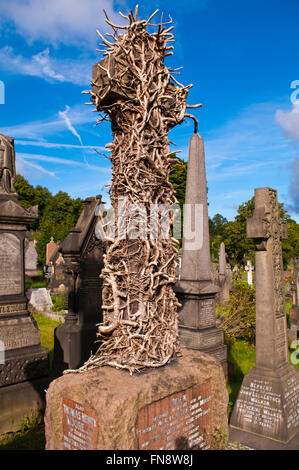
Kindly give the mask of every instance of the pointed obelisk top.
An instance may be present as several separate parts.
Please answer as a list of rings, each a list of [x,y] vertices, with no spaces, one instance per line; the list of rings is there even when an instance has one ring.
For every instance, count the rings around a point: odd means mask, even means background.
[[[188,290],[202,291],[204,289],[212,289],[217,291],[217,287],[212,285],[210,254],[209,225],[208,215],[207,188],[205,162],[204,142],[201,136],[197,132],[190,137],[189,145],[189,149],[185,203],[184,210],[184,222],[182,252],[182,259],[180,279],[180,287],[185,288],[188,283]]]

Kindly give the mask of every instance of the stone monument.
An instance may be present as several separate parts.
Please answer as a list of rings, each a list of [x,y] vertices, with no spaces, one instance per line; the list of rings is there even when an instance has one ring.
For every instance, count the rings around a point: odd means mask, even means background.
[[[184,119],[188,87],[176,86],[164,64],[164,57],[170,52],[166,42],[174,37],[161,21],[156,32],[150,34],[147,29],[156,12],[147,20],[137,21],[138,6],[126,16],[129,25],[117,27],[106,17],[115,34],[113,43],[100,36],[108,48],[107,57],[93,67],[92,99],[98,111],[103,111],[111,118],[114,141],[111,145],[112,176],[111,199],[118,224],[116,237],[106,237],[106,254],[102,271],[103,285],[103,322],[99,324],[98,335],[103,341],[96,353],[79,369],[65,371],[63,376],[52,382],[47,392],[46,429],[47,449],[99,449],[134,450],[208,448],[205,433],[219,427],[228,428],[226,411],[228,398],[222,367],[215,358],[196,351],[184,350],[179,354],[176,300],[172,287],[176,280],[176,251],[170,238],[162,238],[159,229],[153,237],[136,237],[133,229],[123,234],[121,222],[134,221],[130,204],[139,203],[138,209],[147,215],[151,204],[172,204],[174,192],[168,178],[170,165],[168,131]],[[119,213],[118,199],[120,195],[127,196],[126,216],[122,218]],[[148,228],[149,219],[138,216],[137,221]],[[76,283],[75,268],[72,282]],[[79,234],[73,231],[72,240]],[[161,228],[159,218],[156,225]]]
[[[95,343],[98,323],[102,320],[101,310],[102,300],[102,281],[100,277],[103,266],[103,258],[105,251],[105,246],[102,240],[96,237],[96,226],[100,221],[100,216],[96,216],[97,210],[102,203],[101,196],[87,198],[84,202],[84,206],[75,228],[69,230],[69,234],[59,247],[59,252],[63,260],[62,266],[68,281],[67,291],[68,303],[68,310],[64,324],[60,325],[55,329],[54,340],[54,351],[53,370],[56,375],[61,374],[63,370],[68,368],[76,369],[82,365],[98,347]]]
[[[31,241],[27,239],[25,239],[25,276],[29,278],[38,276],[38,263],[37,265],[38,255],[35,246],[35,241]]]
[[[50,241],[46,246],[46,265],[49,266],[50,262],[50,260],[52,256],[56,250],[57,249],[57,245],[54,241],[53,237],[51,237]]]
[[[50,311],[53,305],[53,304],[49,291],[45,288],[32,288],[34,289],[29,289],[26,293],[27,299],[28,297],[28,305],[30,309],[37,312]]]
[[[260,188],[255,190],[255,210],[252,218],[247,220],[247,237],[253,239],[255,243],[256,289],[256,365],[244,378],[233,412],[230,423],[231,433],[231,440],[237,441],[256,449],[299,449],[299,410],[298,406],[299,392],[299,371],[289,364],[287,334],[281,239],[286,237],[285,225],[281,223],[276,190],[269,188]]]
[[[59,250],[59,245],[55,251],[50,259],[50,278],[47,284],[48,289],[50,290],[51,294],[56,295],[63,296],[67,300],[67,276],[65,262],[62,254]]]
[[[253,283],[253,267],[251,261],[252,260],[247,260],[247,263],[245,267],[245,271],[247,272],[247,282],[250,287]]]
[[[232,284],[232,275],[230,266],[227,263],[226,259],[225,244],[221,241],[219,252],[219,267],[218,282],[220,290],[219,295],[219,302],[225,302],[229,301],[229,297]]]
[[[216,297],[219,289],[212,281],[210,253],[209,230],[206,175],[205,166],[204,141],[199,134],[195,133],[190,139],[189,150],[184,218],[182,256],[180,278],[175,287],[175,292],[182,306],[179,311],[180,341],[185,347],[198,350],[210,354],[218,360],[223,366],[226,377],[227,375],[227,348],[224,344],[224,334],[222,330],[216,327],[216,316],[215,307]],[[191,226],[195,227],[192,240]]]
[[[29,313],[25,293],[25,266],[24,241],[28,227],[32,223],[37,219],[37,206],[25,209],[17,200],[17,194],[14,188],[15,164],[14,139],[0,134],[0,277],[0,341],[4,346],[4,359],[0,365],[0,434],[18,429],[24,416],[36,407],[42,407],[44,403],[44,389],[48,383],[48,350],[40,345],[40,333],[34,320]]]

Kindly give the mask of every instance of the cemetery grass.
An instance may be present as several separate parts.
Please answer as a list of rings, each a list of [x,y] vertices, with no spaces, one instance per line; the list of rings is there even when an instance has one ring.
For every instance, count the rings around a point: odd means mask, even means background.
[[[43,416],[36,411],[30,415],[24,417],[22,423],[20,423],[20,430],[16,432],[7,434],[1,437],[0,438],[0,450],[45,450],[45,434],[43,420]],[[34,313],[33,316],[36,321],[41,334],[41,345],[49,349],[50,375],[51,373],[54,349],[54,329],[61,323]]]

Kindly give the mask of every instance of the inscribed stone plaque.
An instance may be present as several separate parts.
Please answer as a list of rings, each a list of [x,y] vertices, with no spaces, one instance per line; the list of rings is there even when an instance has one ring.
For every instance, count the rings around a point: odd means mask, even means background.
[[[96,413],[93,409],[75,402],[72,400],[64,397],[62,406],[63,410],[63,448],[69,450],[96,450],[97,442],[98,428],[97,424]]]
[[[0,296],[7,295],[22,294],[22,279],[21,272],[22,274],[21,257],[21,249],[20,240],[15,235],[8,233],[2,233],[0,236]]]
[[[138,414],[138,431],[139,449],[144,450],[163,450],[190,449],[207,449],[208,446],[205,440],[204,432],[210,427],[212,415],[211,390],[211,384],[209,379],[201,384],[197,384],[183,391],[171,395],[153,403],[141,409]]]
[[[215,325],[216,319],[215,307],[214,302],[214,298],[212,299],[204,299],[200,300],[199,305],[200,311],[198,328],[207,328],[212,327]]]

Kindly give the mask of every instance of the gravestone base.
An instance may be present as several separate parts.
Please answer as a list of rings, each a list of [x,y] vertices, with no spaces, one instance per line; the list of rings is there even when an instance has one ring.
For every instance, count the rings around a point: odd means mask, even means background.
[[[214,327],[198,330],[197,329],[180,326],[179,331],[180,342],[184,347],[199,351],[210,355],[219,361],[222,366],[226,380],[228,376],[227,353],[227,346],[223,344],[224,338],[224,333],[220,328]]]
[[[286,443],[284,443],[255,434],[238,429],[232,428],[230,425],[229,430],[229,438],[230,442],[236,442],[252,450],[299,450],[299,434]]]
[[[299,329],[299,306],[293,305],[291,309],[290,310],[290,324],[293,325],[297,326]]]
[[[45,406],[45,390],[49,384],[49,378],[46,377],[36,379],[15,384],[0,388],[0,435],[10,432],[14,432],[20,430],[23,418],[38,410],[44,410]]]
[[[106,366],[80,373],[68,373],[50,383],[46,396],[47,402],[45,418],[46,450],[80,449],[115,450],[138,450],[207,448],[204,433],[220,427],[228,432],[227,417],[228,396],[222,366],[213,358],[201,352],[183,349],[181,357],[163,367],[147,369],[143,372],[131,375],[126,371]]]
[[[246,434],[259,436],[258,443],[260,449],[271,449],[277,441],[281,446],[288,445],[292,442],[298,442],[299,432],[299,415],[298,404],[299,382],[299,372],[292,366],[287,365],[280,368],[274,369],[253,368],[244,378],[232,415],[230,423],[231,434],[235,436],[234,439],[250,447],[253,437],[246,441]]]
[[[40,345],[37,345],[28,347],[16,349],[5,353],[5,364],[0,365],[0,387],[14,384],[20,382],[45,376],[47,376],[49,372],[49,366],[48,349]]]
[[[85,323],[81,324],[78,322],[74,323],[70,323],[66,322],[54,329],[54,348],[53,371],[54,375],[57,377],[62,374],[63,370],[70,368],[71,369],[76,369],[82,366],[87,361],[91,354],[92,351],[93,355],[99,347],[99,343],[95,343],[96,339],[97,328],[95,323]]]

